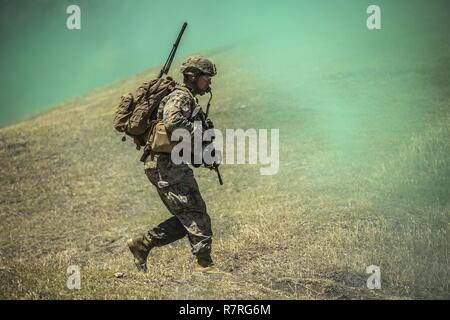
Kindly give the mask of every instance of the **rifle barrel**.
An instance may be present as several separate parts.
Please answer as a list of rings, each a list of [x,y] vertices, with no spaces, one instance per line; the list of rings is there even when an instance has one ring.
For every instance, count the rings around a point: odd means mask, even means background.
[[[183,34],[187,26],[187,22],[184,22],[176,40],[172,47],[171,51],[165,63],[165,64],[161,70],[159,75],[158,78],[161,78],[164,74],[168,74],[170,68],[176,52],[180,41]]]
[[[221,176],[218,166],[217,166],[213,169],[216,171],[220,185],[223,185],[222,177]]]

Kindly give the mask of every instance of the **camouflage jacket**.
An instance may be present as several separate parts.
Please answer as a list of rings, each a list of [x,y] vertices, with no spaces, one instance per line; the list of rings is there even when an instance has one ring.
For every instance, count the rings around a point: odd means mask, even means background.
[[[180,89],[177,89],[162,99],[158,109],[158,119],[162,120],[167,131],[171,134],[175,129],[182,128],[188,130],[192,134],[194,131],[194,122],[193,113],[198,112],[197,108],[200,108],[198,102],[197,98],[191,95],[185,91]]]
[[[196,118],[191,116],[195,112],[203,112],[196,109],[200,107],[197,98],[182,89],[176,89],[165,97],[162,100],[158,108],[157,119],[162,121],[168,133],[172,133],[175,129],[182,128],[188,130],[192,135],[195,129],[194,122]],[[192,170],[185,164],[176,165],[171,162],[169,154],[161,154],[155,157],[151,156],[146,158],[144,167],[147,170],[147,174],[157,173],[160,179],[162,179],[161,173],[168,175],[170,170],[170,177],[167,178],[160,181],[166,181],[166,184],[174,184],[174,180],[178,181],[179,177],[187,175],[192,175]],[[156,171],[153,169],[159,169]]]

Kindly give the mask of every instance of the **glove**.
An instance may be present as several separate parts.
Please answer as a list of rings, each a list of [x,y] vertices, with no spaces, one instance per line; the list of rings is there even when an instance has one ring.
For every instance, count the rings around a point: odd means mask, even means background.
[[[213,164],[208,164],[204,162],[203,161],[203,165],[204,167],[209,169],[212,170],[219,166],[219,164],[215,162],[211,163]]]
[[[207,126],[208,126],[208,129],[210,129],[214,128],[214,125],[211,119],[207,118],[205,121]]]

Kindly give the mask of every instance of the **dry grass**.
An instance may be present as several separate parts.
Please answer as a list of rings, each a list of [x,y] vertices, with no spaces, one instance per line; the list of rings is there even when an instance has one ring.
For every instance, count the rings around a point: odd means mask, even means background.
[[[373,299],[449,298],[449,156],[450,120],[448,112],[441,111],[439,120],[434,119],[422,133],[409,135],[398,151],[382,148],[382,140],[371,147],[378,148],[376,159],[355,162],[344,159],[331,150],[322,136],[306,129],[309,125],[301,113],[287,114],[284,106],[274,109],[273,104],[281,101],[272,89],[270,96],[258,95],[260,91],[250,86],[241,68],[233,68],[224,54],[216,54],[215,58],[223,71],[213,83],[218,88],[212,113],[218,128],[279,127],[281,136],[281,167],[278,175],[270,177],[259,176],[259,166],[223,166],[224,187],[219,186],[212,172],[196,169],[198,181],[213,220],[214,242],[213,254],[219,266],[233,274],[229,277],[213,278],[191,274],[193,259],[186,239],[153,251],[149,263],[149,272],[144,275],[136,272],[125,246],[126,237],[143,232],[166,218],[168,214],[144,174],[138,151],[133,149],[131,142],[123,143],[111,127],[113,109],[122,93],[133,89],[154,70],[65,103],[37,117],[0,129],[1,223],[0,276],[2,280],[0,298],[6,299]],[[371,264],[380,265],[382,274],[382,291],[367,290],[365,268]],[[81,290],[68,291],[66,269],[73,264],[81,266]],[[286,133],[307,131],[300,139]],[[125,273],[122,278],[115,278],[115,272]]]

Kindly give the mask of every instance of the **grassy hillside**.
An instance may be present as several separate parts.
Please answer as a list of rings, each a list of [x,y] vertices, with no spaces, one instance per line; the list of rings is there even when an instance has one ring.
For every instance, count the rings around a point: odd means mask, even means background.
[[[260,176],[259,165],[222,165],[224,185],[220,187],[214,173],[204,169],[195,169],[196,175],[213,221],[213,256],[220,267],[232,273],[228,278],[197,276],[191,273],[194,261],[186,239],[151,252],[148,274],[137,274],[125,244],[127,238],[145,231],[170,216],[143,172],[140,155],[130,141],[122,142],[112,127],[112,116],[120,95],[135,88],[158,70],[148,70],[134,77],[67,102],[39,116],[0,129],[0,200],[0,277],[2,281],[0,298],[63,299],[145,298],[154,299],[369,299],[449,298],[450,126],[448,73],[439,68],[439,61],[424,62],[422,66],[390,68],[382,64],[348,73],[346,63],[322,68],[316,75],[322,90],[342,92],[340,109],[326,109],[337,101],[327,101],[322,92],[312,92],[298,83],[283,83],[283,79],[267,79],[255,69],[251,74],[235,58],[237,53],[218,50],[211,55],[220,67],[218,77],[213,79],[214,97],[211,115],[217,128],[280,128],[280,172],[274,176]],[[428,88],[433,99],[414,97],[416,102],[427,103],[429,113],[413,117],[410,109],[405,109],[411,98],[391,89],[390,84],[404,82],[412,73],[436,79]],[[363,88],[374,86],[386,92],[369,111],[356,108],[359,99],[367,98]],[[369,264],[381,267],[382,289],[371,291],[366,288],[366,268]],[[75,264],[81,266],[81,290],[66,289],[67,267]],[[342,117],[340,126],[330,120]]]

